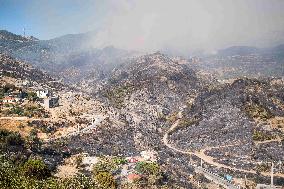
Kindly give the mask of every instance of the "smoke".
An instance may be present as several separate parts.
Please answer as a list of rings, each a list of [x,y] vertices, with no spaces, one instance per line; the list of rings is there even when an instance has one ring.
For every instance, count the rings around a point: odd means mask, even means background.
[[[181,0],[148,0],[138,1],[115,0],[112,4],[111,12],[108,16],[103,28],[98,32],[93,42],[95,46],[113,45],[121,48],[151,51],[161,49],[171,49],[175,51],[184,52],[195,50],[205,50],[210,51],[232,45],[247,45],[266,46],[277,42],[278,39],[273,34],[278,31],[284,31],[284,2],[279,0]]]
[[[119,48],[144,51],[152,51],[164,49],[180,52],[185,52],[204,50],[209,52],[232,45],[243,45],[266,46],[272,45],[283,40],[284,22],[284,0],[108,0],[102,1],[96,0],[66,1],[67,4],[76,4],[72,7],[81,7],[77,12],[69,12],[62,14],[62,10],[56,11],[62,5],[47,3],[43,7],[41,2],[41,15],[45,15],[45,21],[43,28],[48,28],[48,30],[63,31],[67,33],[70,31],[74,33],[95,30],[94,34],[90,43],[95,47],[103,47],[108,45],[112,45]]]

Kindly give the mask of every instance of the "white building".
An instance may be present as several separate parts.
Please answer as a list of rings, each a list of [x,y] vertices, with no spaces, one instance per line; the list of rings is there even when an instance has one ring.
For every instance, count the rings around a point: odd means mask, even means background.
[[[20,98],[10,97],[4,97],[4,99],[2,100],[4,104],[7,103],[16,103],[20,101]]]
[[[52,96],[52,95],[51,91],[47,90],[37,90],[36,93],[39,98],[47,98],[51,96]]]

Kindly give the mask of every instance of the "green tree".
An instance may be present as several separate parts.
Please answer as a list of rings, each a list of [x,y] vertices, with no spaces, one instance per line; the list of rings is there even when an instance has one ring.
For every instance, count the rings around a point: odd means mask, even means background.
[[[36,129],[32,129],[28,137],[27,138],[26,142],[27,148],[29,148],[33,150],[36,150],[41,148],[42,142],[38,137],[37,135],[37,131]]]
[[[36,93],[34,92],[28,92],[28,97],[27,95],[28,100],[32,101],[36,101],[38,98]]]
[[[67,178],[62,180],[57,181],[59,182],[58,189],[94,189],[98,188],[94,182],[93,183],[92,179],[82,174],[79,174],[74,177],[71,178]]]
[[[23,145],[24,143],[24,141],[20,134],[17,132],[11,132],[7,130],[0,130],[0,143],[5,144],[3,145],[7,145],[11,146],[10,145],[14,146],[19,145]]]
[[[23,145],[24,143],[24,141],[19,133],[11,133],[7,136],[6,137],[6,144],[9,145],[15,146],[18,145]]]
[[[94,175],[95,175],[101,172],[113,172],[117,170],[119,168],[117,164],[113,159],[109,158],[103,158],[94,166],[93,171]]]
[[[4,87],[4,93],[6,93],[10,90],[12,90],[12,91],[16,89],[15,85],[11,84],[6,84]]]
[[[137,164],[135,168],[136,171],[142,174],[147,175],[158,175],[160,173],[160,169],[158,164],[154,162],[141,162],[137,163]]]
[[[43,179],[49,177],[51,175],[51,171],[49,170],[47,166],[42,160],[34,159],[29,159],[27,162],[26,161],[22,167],[22,172],[25,176],[37,179]]]
[[[96,174],[94,178],[100,189],[115,189],[116,187],[116,183],[114,178],[111,173],[107,172],[101,172],[97,174]]]

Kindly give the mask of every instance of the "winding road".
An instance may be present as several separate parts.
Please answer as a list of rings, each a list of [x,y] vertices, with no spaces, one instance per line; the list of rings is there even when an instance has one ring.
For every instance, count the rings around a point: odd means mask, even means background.
[[[163,143],[169,148],[177,152],[184,154],[190,155],[194,155],[201,159],[205,162],[211,165],[213,165],[219,168],[224,168],[236,171],[238,171],[246,173],[255,173],[253,174],[257,173],[254,171],[242,169],[237,168],[225,165],[214,161],[214,158],[211,157],[204,154],[206,153],[203,153],[207,150],[215,148],[221,148],[219,147],[212,147],[204,149],[199,152],[195,152],[185,151],[172,146],[171,145],[168,141],[168,136],[170,132],[171,132],[178,126],[180,119],[178,119],[171,127],[166,133],[163,138]],[[222,147],[226,147],[233,146],[235,145],[228,145],[224,146],[220,146]]]
[[[205,154],[205,151],[210,150],[215,148],[228,147],[237,145],[239,144],[225,145],[227,146],[210,147],[200,150],[200,152],[195,152],[187,151],[180,149],[177,148],[173,146],[169,143],[168,137],[171,132],[175,130],[175,129],[179,124],[181,117],[174,122],[168,131],[164,135],[162,140],[164,144],[166,146],[174,151],[184,154],[190,155],[194,155],[201,159],[202,161],[214,166],[218,168],[223,168],[228,169],[234,171],[238,171],[243,173],[247,173],[256,174],[256,171],[243,169],[238,168],[222,164],[214,161],[214,158]],[[204,174],[208,179],[208,177],[216,183],[224,186],[227,188],[237,188],[237,186],[233,185],[229,182],[223,179],[217,175],[201,167],[195,165],[190,162],[189,162],[195,169],[198,172],[200,172]],[[264,176],[270,176],[270,172],[262,172],[260,173]],[[284,174],[278,174],[280,173],[276,174],[273,175],[284,178]]]
[[[237,189],[240,188],[236,186],[230,182],[229,182],[223,178],[218,175],[211,172],[201,167],[195,165],[190,162],[188,163],[193,166],[196,172],[204,174],[206,178],[207,178],[218,184],[219,184],[229,189]],[[221,164],[215,163],[212,158],[212,160],[208,160],[208,158],[206,158],[202,157],[202,155],[188,151],[181,150],[174,147],[169,144],[168,140],[168,136],[170,132],[174,131],[174,129],[178,126],[180,119],[180,117],[170,128],[165,134],[163,138],[163,142],[166,146],[174,151],[184,154],[191,155],[195,155],[204,161],[212,165],[218,164],[219,168]]]

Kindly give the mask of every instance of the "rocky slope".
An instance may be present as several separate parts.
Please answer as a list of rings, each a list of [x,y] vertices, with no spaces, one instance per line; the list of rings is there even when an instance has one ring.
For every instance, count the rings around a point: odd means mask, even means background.
[[[169,115],[189,103],[191,99],[202,87],[203,81],[197,77],[196,73],[188,67],[187,63],[175,61],[167,56],[160,53],[155,53],[153,54],[147,55],[131,60],[124,65],[114,70],[107,82],[103,87],[100,93],[102,96],[106,97],[110,104],[116,108],[120,109],[120,112],[127,112],[127,120],[139,125],[141,120],[149,120],[145,123],[149,124],[152,116],[156,118],[160,117],[161,118]]]
[[[209,90],[202,91],[195,100],[192,106],[186,109],[183,113],[184,116],[176,130],[172,132],[170,138],[171,144],[180,149],[192,151],[198,151],[206,148],[205,154],[215,159],[214,161],[227,165],[244,169],[257,171],[259,167],[259,162],[272,161],[283,161],[283,144],[284,138],[282,121],[284,114],[284,100],[283,95],[284,89],[283,80],[271,79],[265,79],[261,80],[253,79],[237,79],[232,84],[228,84],[208,91]],[[275,127],[275,119],[279,120],[276,125]],[[283,172],[280,167],[277,171]],[[262,145],[261,141],[265,141]]]
[[[103,125],[97,128],[95,132],[77,137],[73,137],[69,143],[68,148],[75,152],[80,149],[93,155],[104,154],[113,155],[134,156],[145,150],[155,150],[158,154],[159,162],[172,176],[175,183],[186,188],[192,188],[191,184],[185,180],[192,172],[192,168],[188,165],[183,164],[184,161],[188,161],[188,157],[180,154],[178,159],[172,158],[174,153],[163,144],[162,139],[164,131],[168,129],[169,124],[167,120],[181,108],[187,104],[198,92],[202,88],[203,80],[197,76],[195,72],[189,68],[186,62],[182,62],[176,61],[160,53],[154,53],[129,60],[123,65],[114,70],[107,81],[102,84],[101,90],[95,95],[105,103],[104,110],[108,116]],[[173,166],[180,167],[174,170]]]
[[[38,86],[39,85],[43,87],[45,86],[48,87],[56,88],[56,90],[59,90],[63,86],[60,82],[56,81],[51,76],[44,72],[40,70],[35,68],[29,64],[19,61],[5,54],[0,53],[0,75],[2,79],[7,79],[11,78],[18,81],[22,81],[19,83],[21,83],[25,82],[30,83],[34,86]]]

